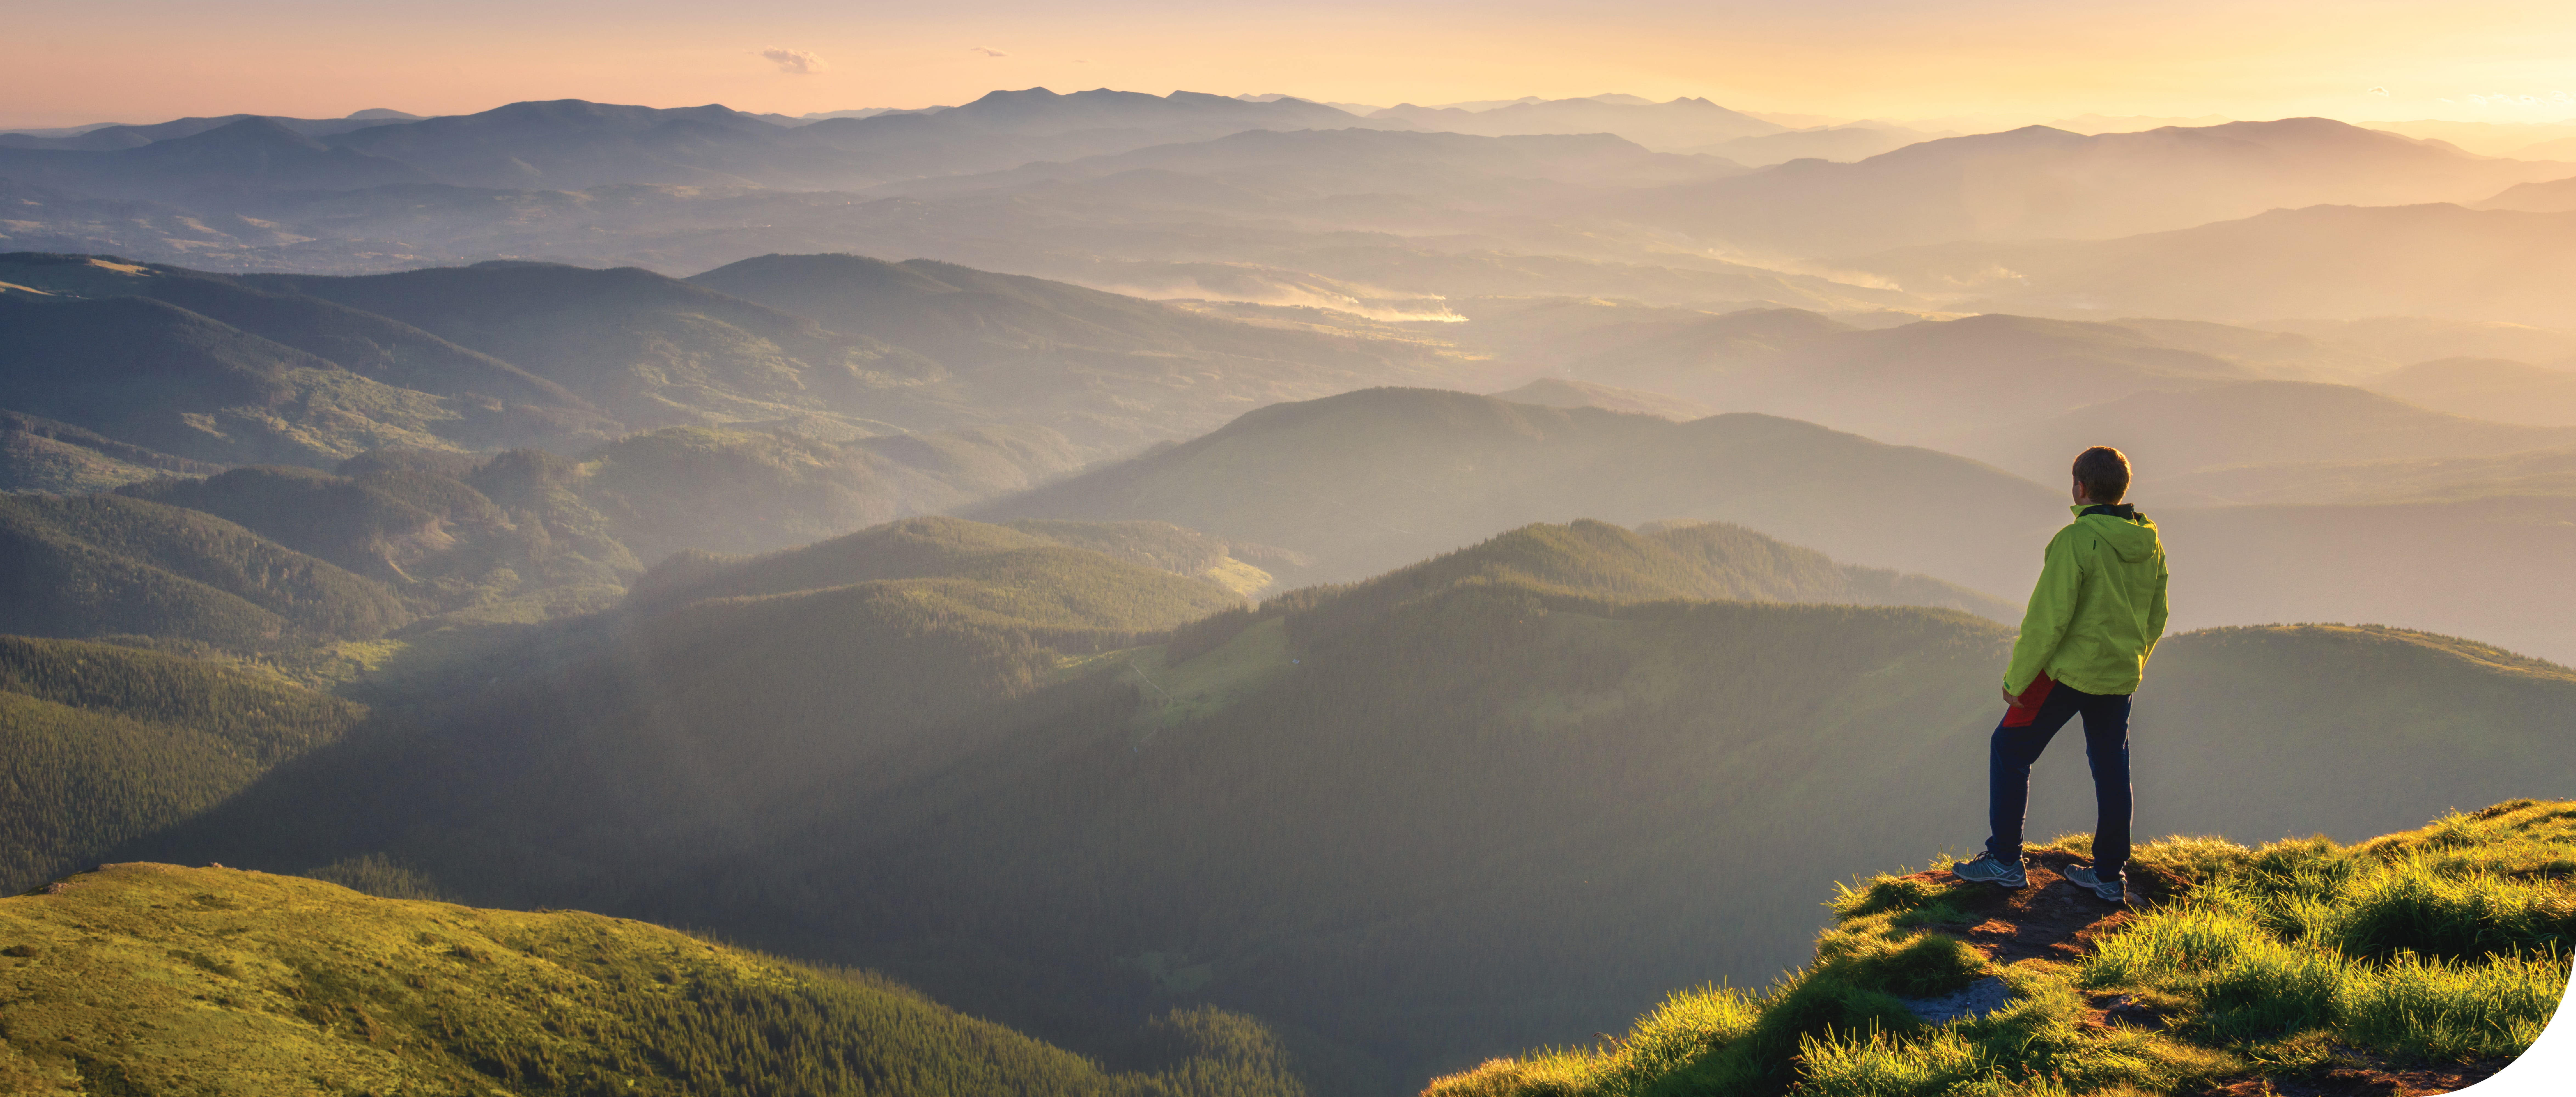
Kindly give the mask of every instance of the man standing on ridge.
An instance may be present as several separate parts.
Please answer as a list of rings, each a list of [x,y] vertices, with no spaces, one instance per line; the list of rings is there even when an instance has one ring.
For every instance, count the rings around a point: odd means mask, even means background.
[[[2168,618],[2166,558],[2154,523],[2121,501],[2131,481],[2131,465],[2119,449],[2097,446],[2080,453],[2072,467],[2075,520],[2052,538],[2001,688],[2009,709],[1990,739],[1990,833],[1985,852],[1952,868],[1958,878],[2020,888],[2028,883],[2021,852],[2031,766],[2066,721],[2081,714],[2098,810],[2092,865],[2069,868],[2065,878],[2108,902],[2123,902],[2133,808],[2127,731],[2131,698]]]

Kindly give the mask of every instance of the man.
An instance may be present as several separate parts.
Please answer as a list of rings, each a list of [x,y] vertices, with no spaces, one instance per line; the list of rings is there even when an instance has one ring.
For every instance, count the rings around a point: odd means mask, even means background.
[[[2028,883],[2021,856],[2031,766],[2067,720],[2081,715],[2098,807],[2092,865],[2069,868],[2065,878],[2108,902],[2126,902],[2124,867],[2130,851],[2132,804],[2127,733],[2131,697],[2168,618],[2166,558],[2154,523],[2121,501],[2130,485],[2131,467],[2125,455],[2111,447],[2092,447],[2076,457],[2071,474],[2075,521],[2052,538],[2001,688],[2009,709],[1990,739],[1990,834],[1985,853],[1952,868],[1958,878],[2020,888]]]

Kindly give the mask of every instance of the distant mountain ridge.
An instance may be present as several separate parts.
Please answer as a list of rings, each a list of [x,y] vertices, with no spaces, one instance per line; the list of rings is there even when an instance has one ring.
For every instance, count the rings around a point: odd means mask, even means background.
[[[2067,316],[2100,314],[2175,316],[2234,322],[2296,318],[2343,320],[2413,316],[2576,328],[2576,307],[2550,289],[2567,276],[2568,241],[2576,238],[2576,212],[2539,213],[2434,203],[2390,206],[2306,205],[2185,228],[2097,241],[1941,245],[1837,260],[1840,265],[1881,274],[1952,300],[1958,307]]]
[[[2318,117],[2085,136],[2042,127],[1923,142],[1854,163],[1792,162],[1742,177],[1670,189],[1658,211],[1663,222],[1713,237],[1808,256],[1830,256],[1951,241],[2119,237],[2251,216],[2276,207],[2338,203],[2379,206],[2472,199],[2512,183],[2563,177],[2565,164],[2486,159]]]

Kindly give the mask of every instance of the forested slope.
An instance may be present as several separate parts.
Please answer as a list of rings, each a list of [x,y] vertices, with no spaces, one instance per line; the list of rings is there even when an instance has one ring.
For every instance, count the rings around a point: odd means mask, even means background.
[[[0,630],[24,634],[75,637],[126,634],[181,637],[238,648],[266,648],[333,637],[370,637],[400,625],[411,616],[399,598],[383,585],[268,540],[231,522],[197,511],[116,496],[0,495],[0,590]]]
[[[0,803],[0,892],[15,893],[119,844],[183,821],[216,805],[283,762],[341,740],[365,715],[365,708],[241,668],[110,645],[0,636],[0,785],[10,792]]]

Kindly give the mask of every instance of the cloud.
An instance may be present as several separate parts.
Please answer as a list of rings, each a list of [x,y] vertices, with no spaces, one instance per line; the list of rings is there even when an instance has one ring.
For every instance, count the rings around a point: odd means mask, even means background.
[[[825,70],[829,67],[820,56],[810,51],[787,49],[773,46],[757,51],[757,55],[778,65],[781,72],[801,75]]]
[[[1008,52],[981,46],[970,47],[969,52],[973,52],[996,58],[1010,56]]]
[[[2384,87],[2376,87],[2369,89],[2368,94],[2384,97],[2388,97],[2391,93]]]

